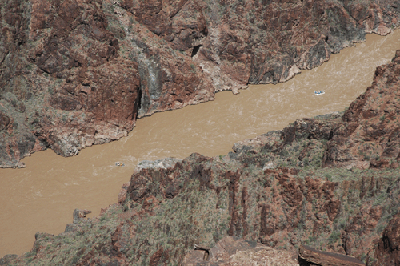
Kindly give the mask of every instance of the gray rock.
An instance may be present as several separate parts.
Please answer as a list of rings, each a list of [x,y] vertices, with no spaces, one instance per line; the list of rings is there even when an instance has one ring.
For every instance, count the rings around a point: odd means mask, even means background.
[[[143,169],[147,169],[150,168],[154,169],[161,168],[168,168],[172,167],[177,163],[182,161],[181,159],[171,158],[163,158],[165,159],[160,159],[152,161],[148,160],[144,160],[138,164],[136,169],[139,171]]]

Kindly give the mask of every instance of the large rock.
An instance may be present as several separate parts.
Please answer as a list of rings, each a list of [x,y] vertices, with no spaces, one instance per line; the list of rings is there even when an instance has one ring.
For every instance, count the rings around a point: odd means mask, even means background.
[[[299,249],[299,265],[302,266],[320,265],[323,266],[364,266],[365,264],[361,261],[353,257],[347,256],[341,254],[330,252],[324,252],[302,245]]]

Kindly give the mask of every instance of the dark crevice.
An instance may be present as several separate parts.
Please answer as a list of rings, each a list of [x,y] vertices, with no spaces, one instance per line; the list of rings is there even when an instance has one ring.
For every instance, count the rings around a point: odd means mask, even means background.
[[[322,266],[319,264],[315,264],[304,259],[299,256],[298,257],[298,261],[300,266]]]
[[[329,134],[328,140],[330,140],[334,137],[334,133],[332,129],[330,132],[330,136]]]
[[[198,52],[201,46],[202,45],[196,45],[198,46],[194,46],[193,49],[191,56],[193,58]]]
[[[142,90],[143,89],[139,88],[138,93],[138,95],[134,105],[134,111],[133,109],[132,119],[135,120],[136,120],[139,115],[139,112],[142,107]]]
[[[142,90],[140,87],[138,94],[138,105],[137,110],[140,110],[141,109],[142,101]]]
[[[44,68],[40,68],[41,70],[47,74],[51,74],[51,72]]]
[[[199,246],[195,244],[194,246],[194,250],[199,250],[204,251],[203,260],[204,261],[208,261],[210,258],[210,248],[206,248],[206,247]]]

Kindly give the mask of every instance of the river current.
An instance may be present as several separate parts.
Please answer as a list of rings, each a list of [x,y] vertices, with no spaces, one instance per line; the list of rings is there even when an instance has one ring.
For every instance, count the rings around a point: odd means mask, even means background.
[[[94,146],[81,151],[78,156],[66,158],[57,155],[51,150],[36,153],[22,160],[28,166],[23,169],[0,169],[0,257],[12,253],[20,255],[33,247],[35,232],[60,233],[65,230],[65,225],[72,222],[72,213],[75,208],[92,210],[92,215],[98,215],[101,208],[116,202],[118,193],[123,183],[128,182],[137,164],[142,160],[152,160],[168,157],[184,158],[194,152],[210,156],[215,156],[228,153],[235,142],[254,137],[272,130],[280,130],[296,119],[340,111],[346,107],[371,84],[376,67],[389,62],[393,57],[396,49],[400,49],[400,29],[387,36],[367,35],[367,41],[345,49],[337,55],[331,55],[330,61],[315,69],[303,72],[286,83],[274,85],[253,85],[236,96],[229,92],[217,93],[214,101],[188,107],[178,110],[160,113],[138,120],[134,129],[126,138],[107,144]],[[314,91],[325,90],[325,95],[315,96]],[[123,162],[125,167],[116,167],[115,162]]]

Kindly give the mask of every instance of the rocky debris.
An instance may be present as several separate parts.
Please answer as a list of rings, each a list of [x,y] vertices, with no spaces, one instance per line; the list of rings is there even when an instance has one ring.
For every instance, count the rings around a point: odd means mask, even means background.
[[[19,167],[18,161],[33,152],[50,148],[60,155],[71,156],[78,154],[83,148],[112,141],[125,136],[133,129],[136,119],[156,112],[181,108],[187,105],[213,100],[216,91],[231,90],[235,93],[249,84],[285,82],[303,69],[311,69],[330,59],[330,54],[339,52],[342,48],[364,40],[367,33],[387,34],[399,24],[397,2],[393,0],[375,2],[363,1],[250,1],[234,0],[214,2],[206,1],[122,1],[98,0],[94,1],[24,0],[19,1],[5,0],[1,6],[0,71],[0,167]],[[387,162],[378,160],[371,165],[381,165]]]
[[[314,265],[329,266],[363,266],[366,264],[361,261],[355,258],[336,253],[328,252],[316,251],[318,250],[302,245],[299,248],[299,265],[304,266]]]
[[[187,254],[183,260],[182,265],[188,266],[207,265],[223,265],[227,266],[240,265],[246,266],[255,265],[281,265],[283,266],[298,265],[297,259],[293,253],[282,250],[278,250],[258,243],[254,241],[247,241],[233,237],[227,236],[218,241],[215,247],[209,249],[209,256],[204,257],[205,251],[195,250]]]

